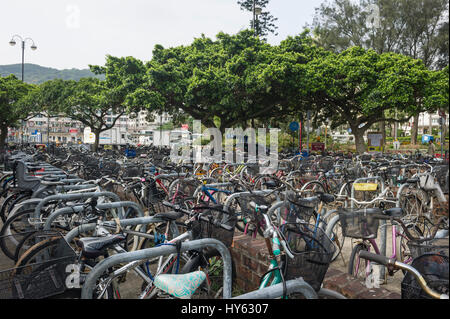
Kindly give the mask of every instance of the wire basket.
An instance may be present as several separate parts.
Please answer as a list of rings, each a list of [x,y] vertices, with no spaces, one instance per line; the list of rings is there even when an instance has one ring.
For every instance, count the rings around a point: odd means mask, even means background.
[[[285,202],[289,207],[289,209],[281,209],[280,217],[284,220],[288,222],[295,222],[299,219],[307,221],[314,216],[315,207],[318,202],[303,199],[297,194],[293,192],[287,192],[285,198]]]
[[[377,238],[378,233],[379,221],[373,214],[369,214],[363,209],[342,209],[342,208],[338,210],[339,218],[342,230],[344,236],[359,239],[373,239]]]
[[[227,247],[231,247],[233,240],[235,228],[237,220],[233,211],[228,215],[227,213],[215,210],[209,209],[203,209],[201,213],[202,216],[208,218],[209,222],[203,219],[197,220],[192,223],[192,231],[194,239],[211,238],[216,239],[220,241]],[[220,222],[233,228],[230,230],[226,230],[220,227],[215,226],[214,223],[216,221]]]
[[[415,240],[410,240],[407,242],[412,258],[416,258],[427,253],[437,253],[442,255],[449,256],[449,238],[441,238],[439,239],[434,239],[429,241],[423,242],[419,242]]]
[[[449,187],[448,182],[448,178],[449,166],[447,165],[438,165],[433,168],[433,170],[436,180],[444,192],[448,193]]]
[[[70,274],[66,272],[67,265],[75,264],[77,260],[76,254],[60,233],[50,232],[44,232],[34,236],[36,244],[27,252],[36,251],[36,247],[40,247],[45,248],[40,251],[39,258],[35,257],[29,264],[22,266],[14,266],[5,270],[0,271],[0,299],[41,299],[51,297],[65,292],[66,288],[66,278]],[[2,266],[7,265],[4,261],[6,256],[1,255],[0,258]],[[46,245],[38,245],[43,243]]]
[[[174,188],[170,193],[169,198],[171,200],[176,200],[174,201],[182,200],[186,198],[192,198],[197,188],[201,183],[199,180],[195,179],[181,179],[183,180],[179,180],[177,184]]]
[[[448,256],[442,256],[444,255],[430,253],[422,255],[414,259],[411,265],[414,268],[423,276],[428,286],[435,291],[442,294],[449,294],[449,260]],[[401,285],[401,295],[402,299],[430,299],[433,297],[430,296],[422,289],[414,276],[408,272],[403,279]]]
[[[321,159],[319,163],[319,167],[324,170],[328,172],[329,171],[333,170],[335,163],[334,159],[329,157],[324,157],[326,158]]]
[[[240,208],[240,212],[236,212],[243,218],[249,220],[253,220],[259,223],[263,222],[263,218],[261,214],[258,214],[255,210],[250,204],[252,202],[256,203],[259,206],[263,205],[266,206],[270,206],[275,199],[273,196],[249,195],[251,196],[246,196],[238,197],[237,200]]]
[[[123,169],[122,177],[137,177],[141,176],[143,171],[141,166],[128,166]]]
[[[171,208],[164,205],[163,204],[161,200],[160,202],[156,202],[150,203],[150,210],[152,215],[155,214],[161,213],[165,213],[171,211]]]
[[[286,223],[280,229],[291,251],[294,255],[294,259],[284,256],[285,266],[285,270],[284,275],[286,280],[302,277],[307,283],[317,291],[320,290],[323,280],[334,255],[336,247],[323,230],[314,226],[309,224],[293,223]]]
[[[356,179],[362,177],[363,173],[361,167],[357,166],[358,167],[352,167],[348,168],[347,167],[345,171],[348,178],[352,179]]]

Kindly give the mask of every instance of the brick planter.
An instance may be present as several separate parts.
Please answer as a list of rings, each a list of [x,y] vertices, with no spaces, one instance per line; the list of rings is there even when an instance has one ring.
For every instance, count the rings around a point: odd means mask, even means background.
[[[232,246],[230,249],[236,268],[236,280],[235,285],[244,292],[249,292],[258,289],[260,279],[267,270],[269,265],[269,258],[264,240],[259,237],[254,239],[238,231],[236,231]],[[374,288],[370,289],[358,280],[339,270],[335,269],[331,265],[327,273],[323,282],[323,287],[340,293],[350,299],[400,299],[400,295],[383,288]]]

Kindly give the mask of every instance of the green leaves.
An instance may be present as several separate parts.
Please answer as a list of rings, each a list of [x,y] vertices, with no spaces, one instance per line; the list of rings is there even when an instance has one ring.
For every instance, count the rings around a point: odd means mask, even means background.
[[[38,111],[38,106],[32,97],[31,99],[31,94],[35,95],[36,86],[25,83],[18,79],[13,74],[5,77],[0,77],[0,124],[2,128],[14,125],[19,120],[25,119],[33,112]]]

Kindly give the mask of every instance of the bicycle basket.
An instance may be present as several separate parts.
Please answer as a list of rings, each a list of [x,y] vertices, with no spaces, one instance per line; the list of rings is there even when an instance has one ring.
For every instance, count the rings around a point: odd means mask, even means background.
[[[449,238],[440,238],[424,242],[420,242],[413,240],[409,240],[407,243],[412,257],[415,258],[427,253],[438,253],[449,257]]]
[[[335,252],[336,247],[323,230],[314,226],[309,224],[291,223],[286,223],[281,227],[281,231],[285,239],[287,244],[294,255],[294,259],[284,256],[285,266],[285,271],[284,275],[286,280],[302,277],[312,287],[317,291],[320,290],[321,285]]]
[[[238,203],[241,211],[240,212],[242,216],[253,216],[258,215],[253,207],[251,207],[250,203],[253,202],[257,204],[259,206],[264,205],[269,207],[273,199],[271,196],[251,195],[250,196],[246,196],[238,197],[237,200]]]
[[[61,294],[66,291],[66,279],[68,274],[66,271],[67,266],[76,263],[77,258],[76,254],[60,233],[50,232],[43,232],[34,235],[34,239],[37,243],[29,249],[28,253],[34,252],[35,254],[28,265],[9,268],[0,272],[0,299],[42,299]],[[39,254],[35,251],[39,248]],[[3,263],[4,256],[1,257]]]
[[[338,210],[339,218],[343,234],[346,237],[361,239],[373,239],[377,238],[379,224],[379,220],[370,214],[367,214],[364,209],[342,209],[342,208]]]
[[[160,202],[156,202],[150,203],[150,213],[151,215],[161,213],[165,213],[171,211],[171,208],[162,204],[164,203],[161,200]]]
[[[319,163],[319,167],[323,170],[327,171],[331,171],[334,167],[334,165],[335,163],[333,158],[327,158],[329,157],[321,159]]]
[[[449,188],[448,181],[447,177],[448,179],[449,166],[447,165],[438,165],[433,168],[433,171],[436,179],[441,188],[444,192],[445,193],[447,192],[448,194],[448,186]]]
[[[411,265],[414,268],[422,275],[430,288],[439,293],[449,295],[449,261],[448,256],[442,256],[444,255],[430,253],[422,255],[414,259]],[[408,272],[403,279],[401,285],[401,295],[402,299],[431,299],[431,297],[422,289],[414,276]]]
[[[201,216],[208,218],[209,221],[203,220],[204,219],[197,220],[192,223],[192,231],[194,239],[211,238],[216,239],[220,241],[227,247],[231,247],[233,240],[234,235],[235,227],[237,220],[232,210],[229,215],[224,212],[219,211],[211,209],[206,208],[201,211]],[[230,231],[214,225],[216,221],[220,222],[233,228]],[[224,207],[221,205],[220,204],[212,207],[221,209]]]
[[[316,201],[309,200],[302,198],[293,192],[287,192],[285,199],[287,205],[289,205],[289,209],[281,209],[281,215],[280,213],[282,219],[288,222],[296,222],[297,218],[307,221],[313,216],[315,211],[315,207],[319,202],[318,200]]]

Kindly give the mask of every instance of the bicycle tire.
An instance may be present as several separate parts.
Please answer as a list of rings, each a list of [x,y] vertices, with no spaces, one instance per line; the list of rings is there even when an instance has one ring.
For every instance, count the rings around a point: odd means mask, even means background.
[[[10,203],[9,207],[4,211],[2,216],[7,220],[9,215],[16,205],[23,201],[24,201],[31,198],[32,194],[33,193],[26,193],[19,195],[17,198]]]
[[[365,244],[361,243],[353,247],[350,257],[348,268],[348,274],[356,278],[362,279],[366,280],[366,273],[365,271],[367,267],[368,263],[365,259],[361,259],[359,256],[360,251],[369,251],[368,247]],[[362,269],[363,273],[364,271],[364,276],[360,277],[358,275]],[[357,269],[354,268],[357,267]]]
[[[26,221],[24,220],[27,219],[27,215],[30,217],[34,216],[34,209],[29,209],[17,213],[9,218],[4,224],[0,231],[0,248],[9,259],[14,260],[16,249],[19,242],[14,236],[20,233],[25,233],[36,229],[30,225],[28,226]],[[19,229],[20,224],[15,226],[11,228],[11,226],[14,222],[18,222],[18,221],[23,223],[23,228]],[[7,239],[9,244],[14,246],[14,251],[8,246]],[[20,231],[15,233],[14,230],[18,230]],[[19,221],[20,218],[23,221]]]

